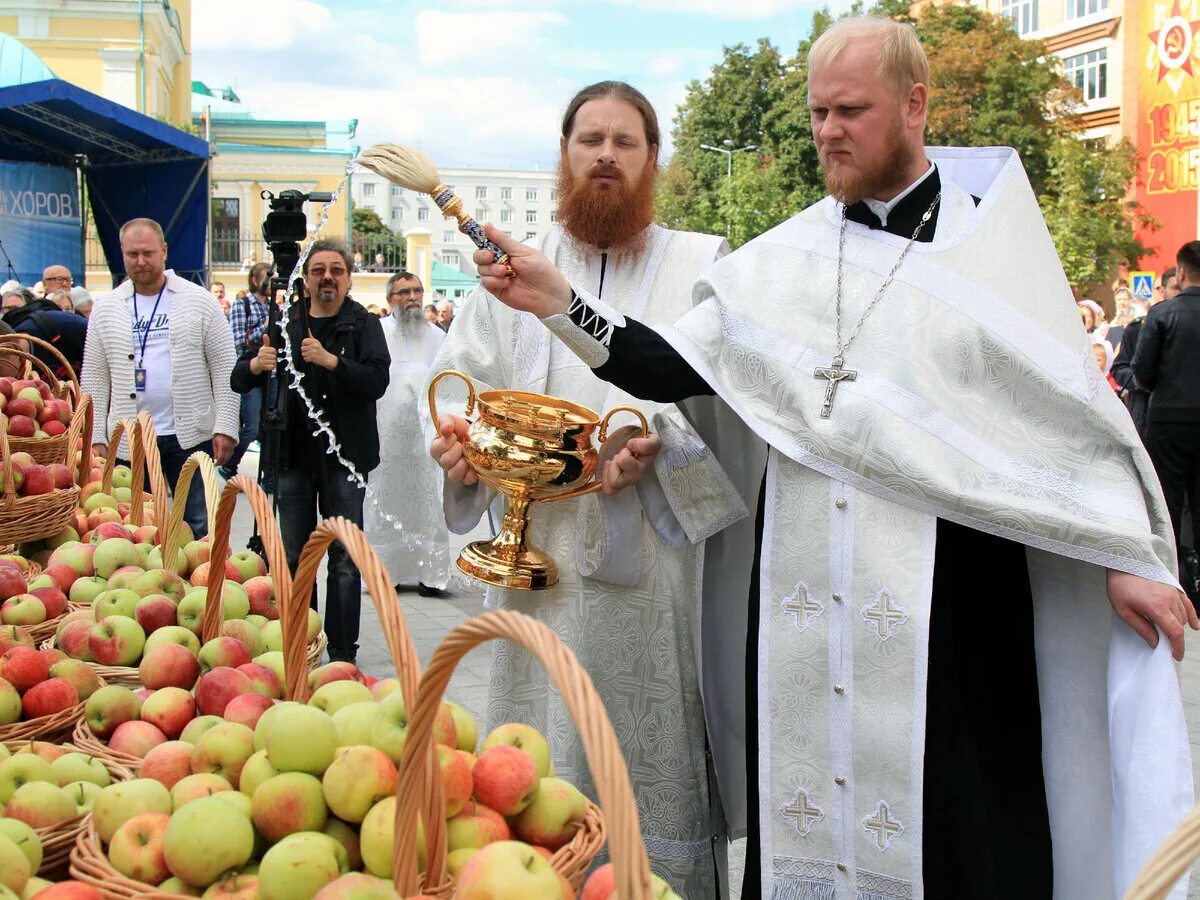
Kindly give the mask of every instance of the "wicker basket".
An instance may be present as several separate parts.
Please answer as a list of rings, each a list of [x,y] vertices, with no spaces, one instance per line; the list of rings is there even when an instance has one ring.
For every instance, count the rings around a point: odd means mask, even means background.
[[[25,721],[19,721],[8,725],[0,726],[0,742],[7,744],[14,742],[26,742],[32,740],[39,740],[51,742],[61,742],[69,739],[77,722],[81,721],[84,715],[85,703],[81,701],[74,706],[55,714]],[[106,683],[101,679],[101,687]]]
[[[1165,900],[1173,887],[1200,856],[1200,806],[1196,806],[1170,834],[1146,864],[1125,893],[1124,900]]]
[[[3,494],[0,498],[0,543],[19,544],[53,536],[72,523],[80,494],[78,484],[41,495],[17,496],[14,489],[9,436],[0,428],[0,472],[4,480]],[[77,406],[66,436],[68,446],[75,447],[81,435],[90,432],[92,420],[91,398],[85,394]],[[88,454],[81,454],[76,482],[86,476],[84,467],[88,461]]]
[[[113,471],[120,455],[120,445],[123,437],[128,437],[130,465],[132,472],[130,510],[129,515],[131,524],[139,526],[147,523],[145,504],[147,481],[152,501],[151,522],[163,532],[166,519],[168,488],[162,471],[152,419],[144,411],[133,420],[123,419],[115,424],[109,444],[101,477],[103,492],[111,495]],[[156,537],[161,541],[162,533]]]
[[[77,408],[81,393],[79,384],[72,368],[64,356],[51,343],[29,334],[0,334],[0,356],[16,357],[21,359],[24,364],[26,374],[38,373],[49,386],[55,399],[68,399]],[[38,464],[64,463],[70,465],[72,461],[69,455],[75,445],[68,442],[68,431],[60,435],[40,439],[9,436],[11,452],[28,452]],[[49,366],[33,354],[20,350],[17,346],[23,342],[30,343],[48,351],[60,362],[70,377],[62,381]]]
[[[35,830],[41,844],[43,856],[41,865],[37,873],[40,877],[57,880],[66,876],[70,856],[76,841],[90,819],[90,815],[84,814],[67,820],[56,825]],[[109,772],[114,782],[131,780],[134,773],[101,757],[101,761]],[[4,741],[5,746],[14,753],[30,742],[26,741]],[[64,749],[69,752],[82,749],[70,744],[63,744]]]
[[[474,618],[455,627],[436,649],[421,680],[416,702],[411,708],[408,739],[401,763],[397,793],[396,842],[393,874],[397,891],[403,896],[425,894],[443,898],[452,898],[454,887],[444,868],[444,847],[436,846],[437,837],[426,834],[427,869],[424,876],[417,878],[416,825],[422,795],[428,792],[413,790],[424,773],[423,756],[432,750],[434,720],[455,667],[469,651],[490,639],[504,638],[525,648],[544,665],[580,732],[604,813],[590,803],[581,828],[572,840],[552,855],[551,863],[578,892],[591,864],[608,837],[616,874],[616,891],[623,899],[646,900],[650,897],[650,871],[626,765],[610,721],[588,675],[572,653],[547,626],[522,614],[499,610]],[[436,807],[425,806],[426,821]]]

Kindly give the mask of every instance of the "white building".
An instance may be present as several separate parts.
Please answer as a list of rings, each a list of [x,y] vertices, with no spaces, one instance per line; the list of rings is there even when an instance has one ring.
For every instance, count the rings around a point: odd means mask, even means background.
[[[481,223],[491,222],[520,241],[540,237],[556,220],[556,172],[544,170],[517,170],[449,168],[440,170],[442,181],[462,199],[465,210]],[[411,228],[426,228],[432,233],[431,248],[435,260],[464,272],[475,274],[470,258],[475,246],[457,228],[456,220],[443,216],[429,196],[397,187],[374,173],[357,167],[353,175],[352,188],[354,207],[373,209],[388,227],[401,235]]]

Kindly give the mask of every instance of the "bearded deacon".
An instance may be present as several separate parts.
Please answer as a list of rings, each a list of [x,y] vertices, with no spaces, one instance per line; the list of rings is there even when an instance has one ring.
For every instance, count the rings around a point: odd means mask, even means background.
[[[395,585],[416,586],[421,596],[437,596],[447,584],[449,563],[448,536],[441,508],[441,473],[425,452],[425,418],[419,406],[434,360],[445,339],[445,333],[427,321],[423,312],[424,288],[418,276],[401,271],[390,277],[385,288],[391,312],[382,322],[391,358],[389,388],[378,405],[378,424],[380,440],[380,468],[368,485],[364,516],[365,531]]]
[[[1115,898],[1193,801],[1189,751],[1172,651],[1181,658],[1185,625],[1198,622],[1178,587],[1170,528],[1155,476],[1130,420],[1097,369],[1033,192],[1013,150],[925,149],[929,64],[912,28],[884,19],[854,17],[834,25],[811,46],[808,81],[811,122],[830,195],[717,263],[697,284],[697,306],[672,325],[654,330],[607,305],[544,258],[500,238],[516,278],[480,251],[482,283],[503,301],[538,315],[605,378],[658,402],[716,393],[771,447],[758,506],[758,552],[745,623],[749,826],[746,896],[784,898]],[[718,624],[724,640],[738,628],[729,617]],[[1016,270],[1030,290],[1009,291]]]
[[[571,647],[592,677],[621,741],[637,798],[640,821],[653,866],[683,897],[716,897],[726,838],[707,775],[705,730],[697,671],[697,638],[705,538],[745,516],[745,506],[705,442],[719,432],[719,415],[710,398],[699,402],[685,417],[678,408],[639,401],[605,383],[529,315],[514,312],[482,289],[465,303],[434,367],[464,370],[483,388],[509,388],[558,396],[602,412],[620,404],[634,404],[647,415],[654,438],[629,438],[628,427],[615,432],[602,451],[606,478],[655,464],[636,491],[608,500],[595,495],[535,507],[529,539],[558,560],[561,580],[550,590],[530,592],[489,588],[487,604],[530,614],[547,623]],[[625,83],[605,82],[584,89],[569,103],[563,120],[557,225],[534,245],[576,282],[617,310],[654,322],[669,323],[690,309],[692,281],[724,251],[721,238],[668,230],[652,223],[659,130],[656,113],[642,94]],[[533,724],[547,734],[559,773],[594,795],[585,757],[574,726],[540,665],[522,650],[499,643],[494,657],[489,710],[492,725],[514,720]],[[473,527],[492,496],[477,483],[461,452],[467,422],[445,416],[431,451],[450,475],[445,494],[447,521],[457,533]]]

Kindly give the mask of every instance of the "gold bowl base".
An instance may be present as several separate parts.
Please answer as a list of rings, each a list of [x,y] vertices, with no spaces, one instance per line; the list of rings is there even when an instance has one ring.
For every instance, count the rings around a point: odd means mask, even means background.
[[[526,546],[514,554],[511,543],[497,546],[497,539],[472,542],[463,548],[457,560],[457,567],[470,577],[489,584],[512,589],[525,590],[542,590],[554,586],[558,580],[557,566],[549,555],[537,549]]]

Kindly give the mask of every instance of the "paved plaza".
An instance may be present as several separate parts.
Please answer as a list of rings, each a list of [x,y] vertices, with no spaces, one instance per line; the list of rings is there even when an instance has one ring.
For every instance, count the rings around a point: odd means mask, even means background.
[[[423,665],[428,661],[440,640],[457,624],[483,611],[483,590],[466,579],[455,579],[443,598],[420,597],[414,587],[399,592],[398,597],[407,626]],[[482,725],[486,722],[487,688],[490,671],[490,648],[486,644],[470,652],[455,671],[447,697],[468,709]],[[1196,766],[1200,760],[1200,633],[1188,631],[1187,656],[1181,666],[1182,691],[1192,748],[1194,778],[1200,771]],[[377,677],[388,674],[391,662],[379,625],[374,604],[364,595],[358,663],[362,670]],[[243,547],[251,532],[252,522],[248,505],[242,502],[235,516],[230,542],[234,550]],[[731,845],[730,874],[735,898],[740,888],[743,842],[739,841]],[[466,536],[450,535],[454,555],[469,540],[488,536],[484,527]],[[257,454],[247,454],[240,471],[253,477],[257,464]],[[1193,878],[1189,900],[1200,900],[1200,877]],[[324,570],[323,566],[318,582],[324,595]]]

